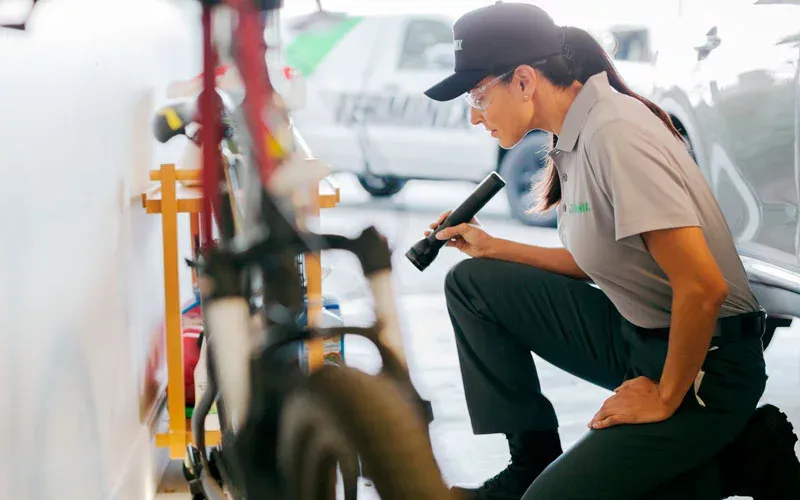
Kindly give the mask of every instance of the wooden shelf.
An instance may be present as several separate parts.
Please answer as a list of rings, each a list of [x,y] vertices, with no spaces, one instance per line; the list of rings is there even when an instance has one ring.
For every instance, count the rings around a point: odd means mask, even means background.
[[[181,183],[176,183],[177,213],[198,213],[202,212],[203,198],[202,187],[198,186],[188,186]],[[161,185],[154,187],[143,195],[143,205],[148,214],[157,214],[162,212],[162,198]]]
[[[175,196],[177,200],[177,213],[201,213],[203,208],[203,197],[202,186],[199,182],[199,170],[175,170]],[[328,177],[320,181],[317,199],[318,208],[333,208],[340,203],[340,188],[332,182]],[[161,182],[151,187],[142,194],[142,204],[148,214],[157,214],[162,212],[162,200],[163,196]],[[161,170],[151,171],[151,181],[158,181],[162,179]]]
[[[340,189],[329,178],[325,178],[320,182],[318,200],[319,208],[333,208],[340,203]]]
[[[165,433],[156,434],[156,446],[166,448],[171,447],[173,440],[180,441],[182,436],[176,435],[172,431]],[[217,446],[221,441],[221,432],[217,430],[210,430],[206,431],[206,438],[205,442],[206,446]],[[182,441],[186,444],[183,446],[190,444],[196,444],[194,441],[193,434],[191,431],[191,419],[186,419],[184,423],[184,427],[185,429]],[[174,458],[182,458],[183,454],[179,457],[171,457]]]
[[[180,296],[179,267],[182,263],[178,251],[178,214],[190,213],[191,239],[195,242],[199,234],[199,217],[204,205],[200,170],[179,170],[172,164],[162,164],[159,169],[150,171],[150,179],[154,184],[142,194],[142,204],[147,214],[160,214],[162,221],[162,235],[164,274],[166,348],[167,352],[167,408],[169,419],[168,430],[156,434],[156,446],[169,448],[171,459],[183,459],[187,444],[194,442],[191,431],[191,420],[185,418],[185,401],[182,324]],[[311,324],[318,320],[321,310],[321,264],[319,255],[311,254],[305,257],[306,277],[308,286],[309,320]],[[319,215],[319,208],[333,208],[340,202],[340,189],[327,177],[319,183],[313,215]],[[322,365],[322,343],[316,340],[309,343],[309,367],[313,371]],[[206,431],[206,443],[209,447],[220,443],[220,431]]]

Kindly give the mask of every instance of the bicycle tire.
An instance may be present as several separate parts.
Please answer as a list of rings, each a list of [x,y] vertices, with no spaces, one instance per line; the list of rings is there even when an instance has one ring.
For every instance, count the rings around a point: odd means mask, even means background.
[[[335,465],[352,470],[354,460],[360,459],[365,474],[373,483],[382,500],[443,500],[451,496],[436,462],[425,425],[419,412],[393,381],[384,375],[373,376],[352,368],[326,366],[308,376],[288,397],[282,409],[278,446],[279,463],[290,498],[294,500],[331,500],[335,498]]]

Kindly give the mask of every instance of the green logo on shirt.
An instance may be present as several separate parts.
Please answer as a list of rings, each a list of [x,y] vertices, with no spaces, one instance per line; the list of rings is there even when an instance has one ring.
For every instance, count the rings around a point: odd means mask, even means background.
[[[568,205],[568,213],[573,214],[585,213],[590,211],[589,202],[583,202],[585,203],[573,204]]]

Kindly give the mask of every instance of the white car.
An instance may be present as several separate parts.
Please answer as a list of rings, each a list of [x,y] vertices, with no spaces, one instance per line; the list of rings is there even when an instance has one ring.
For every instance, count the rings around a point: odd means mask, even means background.
[[[503,150],[484,130],[469,123],[469,107],[463,99],[442,103],[431,101],[422,91],[451,73],[453,67],[452,34],[453,16],[433,14],[354,16],[323,11],[285,21],[285,54],[287,63],[306,79],[306,105],[293,113],[294,120],[315,155],[331,165],[333,172],[354,172],[365,190],[375,197],[388,197],[397,193],[411,179],[479,181],[495,169],[507,180],[506,192],[513,216],[527,224],[554,225],[555,214],[532,215],[525,212],[531,205],[531,179],[542,171],[549,134],[534,130],[513,150]],[[646,36],[636,39],[637,30],[626,27],[609,36],[610,30],[597,38],[611,51],[621,47],[635,62],[621,60],[618,69],[633,79],[628,84],[644,93],[649,93],[649,53]]]

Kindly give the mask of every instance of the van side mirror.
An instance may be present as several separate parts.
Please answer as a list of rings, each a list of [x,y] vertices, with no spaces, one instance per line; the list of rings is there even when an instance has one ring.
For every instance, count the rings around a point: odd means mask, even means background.
[[[718,34],[718,30],[716,26],[714,26],[706,33],[705,38],[699,45],[695,46],[695,49],[697,53],[698,61],[705,59],[710,53],[712,51],[721,45],[721,39]]]

